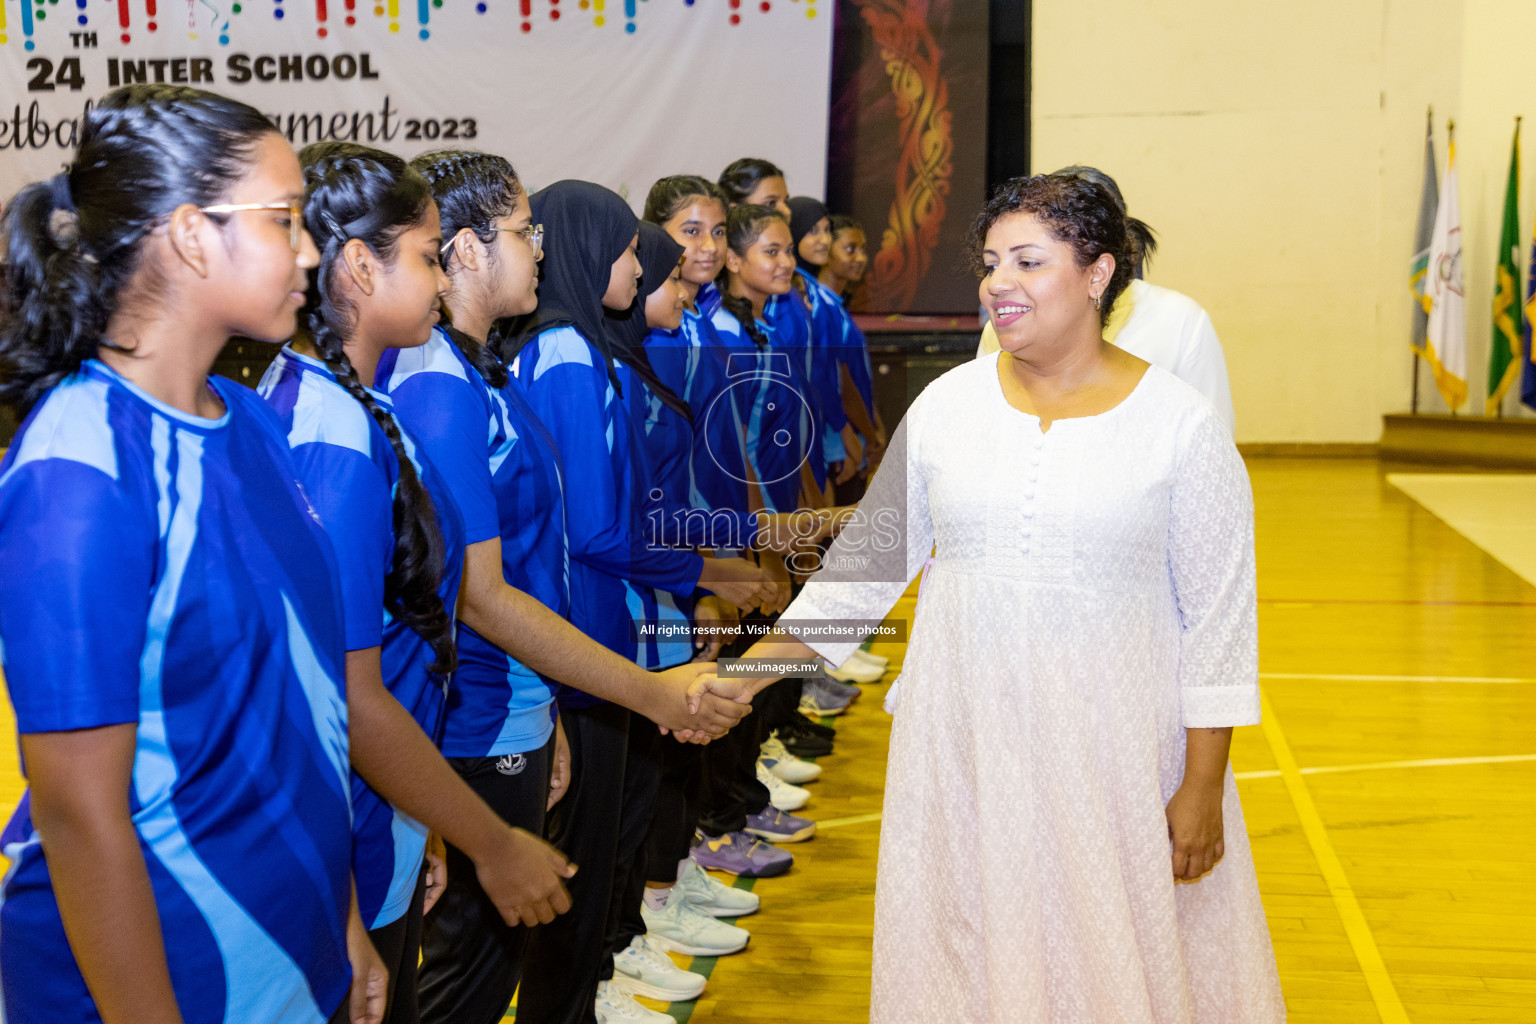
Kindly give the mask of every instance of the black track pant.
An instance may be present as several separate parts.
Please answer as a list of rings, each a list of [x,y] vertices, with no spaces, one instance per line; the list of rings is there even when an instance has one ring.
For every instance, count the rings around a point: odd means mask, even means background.
[[[688,857],[699,821],[701,792],[707,747],[667,741],[663,736],[660,748],[661,776],[650,830],[645,843],[645,881],[670,884],[676,880],[679,862]],[[750,727],[750,718],[739,727]]]
[[[640,913],[649,872],[647,849],[649,835],[655,826],[659,787],[663,774],[665,748],[681,746],[673,737],[661,735],[655,724],[639,715],[631,717],[630,741],[626,771],[626,805],[623,811],[613,893],[607,928],[607,944],[603,978],[612,978],[612,957],[647,930]],[[673,861],[673,878],[677,868]]]
[[[612,962],[608,947],[614,905],[615,877],[625,836],[638,834],[635,845],[643,841],[650,804],[629,790],[643,778],[628,779],[630,712],[616,705],[604,704],[561,712],[572,754],[572,782],[565,798],[550,814],[546,835],[579,869],[567,883],[574,904],[568,913],[533,931],[525,958],[523,984],[518,997],[518,1020],[524,1024],[593,1024],[596,989],[599,981],[612,976]]]
[[[405,914],[391,923],[369,931],[370,939],[389,973],[388,1000],[383,1024],[418,1024],[420,1019],[417,996],[418,977],[417,966],[421,944],[423,919],[422,914],[425,891],[423,874],[418,880],[411,902]]]
[[[473,863],[462,851],[448,846],[448,886],[424,924],[419,989],[423,1024],[495,1024],[503,1019],[517,987],[530,931],[521,925],[509,927],[479,884]],[[522,754],[480,758],[449,758],[449,763],[475,792],[508,824],[542,836],[556,741],[552,737],[544,747]]]

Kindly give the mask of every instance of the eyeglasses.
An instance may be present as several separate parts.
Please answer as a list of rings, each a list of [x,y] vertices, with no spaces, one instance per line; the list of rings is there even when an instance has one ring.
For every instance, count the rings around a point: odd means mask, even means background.
[[[291,247],[294,252],[299,252],[304,229],[302,200],[295,199],[284,202],[256,204],[222,204],[199,208],[200,212],[207,214],[227,214],[240,211],[285,210],[289,212],[290,218],[289,226]]]
[[[538,260],[542,253],[542,245],[544,234],[544,227],[541,223],[520,229],[491,226],[490,230],[500,232],[512,233],[522,236],[531,249],[534,259]],[[457,239],[458,233],[450,239],[440,248],[440,255],[446,256]],[[462,231],[471,229],[465,227]]]

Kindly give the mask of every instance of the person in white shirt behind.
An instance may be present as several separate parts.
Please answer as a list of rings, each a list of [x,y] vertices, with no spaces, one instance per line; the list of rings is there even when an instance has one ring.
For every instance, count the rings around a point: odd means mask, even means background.
[[[1156,249],[1156,240],[1150,226],[1126,214],[1127,233],[1136,243],[1135,278],[1121,295],[1104,330],[1104,339],[1124,350],[1179,377],[1202,394],[1211,403],[1230,432],[1234,429],[1234,412],[1223,351],[1208,314],[1196,301],[1179,292],[1148,283],[1142,278],[1146,262]],[[1076,165],[1061,169],[1056,175],[1071,175],[1103,186],[1114,196],[1123,214],[1127,207],[1116,181],[1096,168]],[[977,356],[999,351],[999,343],[991,322],[984,327]]]

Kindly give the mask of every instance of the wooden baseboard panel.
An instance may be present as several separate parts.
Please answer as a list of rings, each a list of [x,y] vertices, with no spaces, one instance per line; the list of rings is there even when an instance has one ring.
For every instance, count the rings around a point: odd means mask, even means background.
[[[1378,453],[1378,446],[1370,443],[1312,443],[1290,442],[1249,442],[1237,444],[1239,451],[1245,458],[1260,457],[1325,458],[1375,458]]]
[[[1536,420],[1464,416],[1395,414],[1383,416],[1383,435],[1379,447],[1380,457],[1385,460],[1431,464],[1536,469]]]

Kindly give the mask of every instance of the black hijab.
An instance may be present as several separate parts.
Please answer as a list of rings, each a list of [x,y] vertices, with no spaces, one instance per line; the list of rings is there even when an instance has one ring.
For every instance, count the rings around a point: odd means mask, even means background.
[[[791,212],[790,227],[797,266],[815,279],[820,268],[801,257],[799,250],[800,243],[814,228],[821,219],[830,217],[830,211],[824,204],[814,198],[801,196],[790,198],[787,202]]]
[[[508,364],[539,334],[558,327],[574,326],[604,357],[609,378],[617,393],[621,393],[613,367],[613,357],[601,299],[609,283],[613,263],[621,256],[635,235],[639,220],[619,194],[597,184],[576,180],[561,180],[531,195],[530,200],[533,221],[546,228],[537,310],[519,323],[516,331],[504,344],[501,355]]]
[[[639,256],[642,274],[635,303],[623,313],[607,312],[606,321],[611,356],[624,363],[645,383],[661,402],[693,423],[693,414],[688,404],[662,381],[654,370],[643,344],[649,330],[644,309],[647,297],[660,288],[678,266],[685,249],[658,225],[643,221],[639,228]]]

